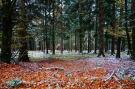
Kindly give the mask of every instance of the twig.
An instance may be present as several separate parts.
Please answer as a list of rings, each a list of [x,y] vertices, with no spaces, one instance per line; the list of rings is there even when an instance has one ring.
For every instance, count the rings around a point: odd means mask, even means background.
[[[52,71],[57,70],[64,71],[64,68],[54,67],[49,68],[45,68],[43,67],[44,70],[48,70]],[[41,67],[41,69],[42,69],[42,68]]]
[[[110,76],[104,79],[104,81],[107,81],[111,79],[115,73],[115,71],[114,69]]]

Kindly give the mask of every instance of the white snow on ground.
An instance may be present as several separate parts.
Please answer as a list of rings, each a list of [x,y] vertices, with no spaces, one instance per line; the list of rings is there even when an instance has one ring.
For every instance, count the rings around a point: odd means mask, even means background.
[[[28,54],[30,58],[47,58],[51,56],[52,54],[51,50],[49,50],[49,54],[45,54],[47,53],[43,51],[28,51]],[[66,50],[64,50],[62,55],[66,55],[70,54],[77,55],[79,53],[74,51],[70,52]],[[55,52],[56,55],[61,55],[61,51],[57,50]]]
[[[40,51],[29,51],[28,54],[30,58],[44,58],[45,54],[44,52]]]
[[[49,54],[45,54],[47,53],[43,51],[29,51],[28,54],[30,58],[36,58],[34,59],[39,58],[47,58],[52,56],[52,52],[53,51],[49,50]],[[64,50],[62,55],[60,50],[57,50],[55,51],[57,56],[68,56],[66,55],[71,56],[69,55],[73,56],[71,55],[78,56],[79,54],[79,52],[78,52],[73,51],[75,50],[71,51]],[[130,58],[130,55],[127,55],[126,52],[121,53],[121,56],[122,54],[121,58],[124,59]],[[106,54],[106,57],[104,58],[114,59],[115,61],[116,57],[115,55],[113,56],[109,55],[111,54]],[[91,56],[94,52],[94,50],[91,51],[91,53],[87,54],[87,50],[83,51],[83,53],[89,55],[90,54]],[[93,54],[96,55],[98,54]],[[101,58],[101,57],[100,56],[100,58]]]

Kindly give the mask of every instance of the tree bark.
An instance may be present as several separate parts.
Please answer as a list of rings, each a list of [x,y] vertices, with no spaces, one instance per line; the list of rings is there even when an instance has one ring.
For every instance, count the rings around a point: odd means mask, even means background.
[[[132,33],[132,59],[135,60],[135,0],[132,0],[132,6],[131,4],[132,13],[131,18],[132,22],[131,20]]]
[[[91,46],[92,48],[91,35],[91,10],[92,12],[91,8],[91,4],[90,0],[88,0],[88,5],[89,3],[88,8],[89,16],[89,20],[88,33],[88,53],[90,53],[92,49]]]
[[[79,9],[78,7],[79,15],[79,22],[80,26],[79,33],[79,53],[82,53],[83,51],[83,43],[82,45],[83,41],[83,35],[82,28],[83,30],[82,25],[82,17],[81,10],[82,12],[81,8],[82,10],[81,3],[80,5],[81,0],[79,0]]]
[[[108,34],[109,33],[105,32],[105,43],[106,47],[105,48],[105,52],[108,52],[109,48],[109,39]]]
[[[100,43],[99,46],[99,50],[98,57],[102,56],[105,57],[104,50],[104,0],[100,0],[99,3],[99,39]]]
[[[52,54],[55,55],[55,1],[53,1],[53,22],[52,35]]]
[[[120,58],[121,56],[121,43],[122,39],[121,41],[122,37],[120,36],[118,36],[117,43],[117,51],[116,58]],[[119,23],[120,21],[119,26],[122,27],[122,25],[123,27],[122,22],[123,17],[122,19],[123,15],[123,7],[120,7],[120,16]],[[119,30],[119,29],[118,28],[118,30]]]
[[[88,53],[92,52],[91,51],[91,45],[92,47],[91,42],[91,31],[88,31]]]
[[[45,35],[45,40],[46,50],[46,54],[48,54],[48,47],[49,49],[48,44],[48,35],[47,22],[47,5],[45,8],[45,12],[44,10],[45,14],[45,33],[44,37]]]
[[[113,13],[112,18],[112,23],[111,24],[113,32],[115,32],[116,24],[116,14],[115,16],[116,12],[115,14],[116,9],[115,4],[115,0],[114,0],[112,4],[112,15]],[[115,53],[115,36],[112,36],[111,43],[111,55],[114,55]]]
[[[118,37],[117,44],[117,51],[116,58],[120,58],[122,56],[120,55],[121,49],[121,45],[120,47],[121,43],[121,37]]]
[[[20,9],[19,16],[20,14],[19,23],[18,33],[20,37],[20,46],[19,50],[20,54],[19,52],[19,59],[18,57],[19,61],[28,62],[30,61],[28,55],[27,39],[27,37],[28,35],[26,29],[27,31],[27,23],[26,25],[27,21],[26,23],[26,17],[25,4],[24,0],[19,0]]]
[[[61,19],[61,54],[63,54],[64,46],[64,41],[63,36],[64,38],[63,31],[63,23]],[[61,5],[61,18],[63,15],[63,10],[62,12],[63,8],[62,9],[63,4],[62,1],[64,0],[59,1],[62,3],[60,3]]]
[[[2,3],[3,7],[2,5],[3,15],[4,15],[2,19],[2,44],[1,57],[1,61],[6,63],[10,63],[11,59],[11,54],[12,56],[11,50],[11,46],[12,32],[13,24],[12,19],[13,9],[11,5],[11,1],[9,0],[2,0]]]
[[[131,40],[128,30],[128,9],[127,11],[128,5],[127,0],[125,0],[125,23],[126,33],[128,45],[128,53],[126,54],[131,54],[131,41],[130,38]]]
[[[96,14],[96,21],[94,22],[96,23],[95,26],[95,46],[94,53],[97,54],[97,48],[98,36],[98,14]],[[98,0],[96,0],[96,13],[98,12]]]
[[[75,52],[77,52],[77,28],[75,31]]]

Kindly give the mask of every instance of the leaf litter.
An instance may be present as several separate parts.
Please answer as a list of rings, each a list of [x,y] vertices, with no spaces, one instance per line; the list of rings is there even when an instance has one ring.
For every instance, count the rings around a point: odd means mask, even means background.
[[[135,89],[135,63],[129,60],[110,59],[108,58],[91,58],[87,59],[75,60],[71,60],[69,61],[56,59],[46,60],[38,62],[20,63],[19,65],[9,64],[0,64],[0,89],[10,89],[8,88],[17,89]]]

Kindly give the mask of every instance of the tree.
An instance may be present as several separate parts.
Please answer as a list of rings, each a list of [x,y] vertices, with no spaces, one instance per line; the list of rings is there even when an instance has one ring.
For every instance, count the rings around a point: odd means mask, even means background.
[[[88,53],[90,53],[92,48],[92,44],[91,39],[92,39],[91,35],[92,25],[90,24],[94,23],[92,21],[92,15],[91,17],[92,9],[92,2],[89,0],[87,0],[88,4],[87,10],[88,8],[87,12],[88,11],[89,18],[88,22],[89,20],[88,29]]]
[[[131,6],[132,12],[131,17],[131,21],[132,35],[132,59],[134,59],[135,61],[135,0],[132,0],[132,4]]]
[[[47,24],[47,4],[46,4],[48,1],[49,0],[45,1],[45,6],[43,12],[44,10],[44,16],[45,14],[43,22],[44,24],[44,33],[43,31],[44,36],[43,39],[45,43],[44,46],[46,43],[46,54],[48,54],[48,37]],[[44,48],[44,50],[45,50],[45,49]]]
[[[128,54],[131,54],[131,45],[129,32],[128,25],[128,2],[127,1],[129,0],[125,0],[125,26],[127,39],[128,45]]]
[[[2,10],[3,14],[2,21],[2,44],[1,57],[1,61],[8,63],[10,63],[11,59],[11,54],[12,56],[11,50],[11,46],[12,32],[13,24],[12,20],[13,12],[13,8],[15,4],[16,1],[14,0],[13,1],[9,0],[2,0]]]
[[[54,0],[52,1],[53,13],[53,21],[51,22],[53,22],[52,35],[52,53],[54,56],[55,52],[55,1]]]
[[[113,31],[114,32],[115,32],[116,26],[116,14],[115,16],[116,11],[115,0],[113,0],[112,3],[112,13],[111,24]],[[116,36],[112,35],[111,44],[111,55],[114,55],[115,53],[115,37]]]
[[[120,10],[119,21],[119,26],[117,30],[118,30],[118,32],[122,31],[123,29],[122,30],[123,24],[122,25],[123,17],[123,8],[124,10],[123,6],[124,7],[123,3],[120,3],[119,6],[120,6]],[[117,49],[116,58],[120,58],[121,56],[120,52],[121,54],[121,47],[122,35],[118,35],[117,38]]]
[[[79,22],[80,28],[78,29],[79,31],[79,53],[82,53],[83,51],[83,43],[82,45],[83,41],[83,34],[82,29],[83,31],[82,24],[82,19],[83,21],[82,16],[82,9],[81,0],[78,0],[78,10],[79,18]]]
[[[104,22],[105,24],[104,19],[104,0],[100,0],[99,3],[99,39],[100,43],[99,46],[99,50],[98,57],[102,55],[104,57],[105,57],[104,52]]]
[[[95,55],[97,52],[97,48],[98,36],[98,0],[96,0],[96,10],[95,8],[96,13],[96,17],[95,24],[96,24],[95,27],[95,47],[94,51]]]
[[[19,58],[19,61],[28,62],[30,61],[28,55],[27,39],[27,34],[28,36],[26,29],[27,31],[27,26],[26,15],[25,4],[24,0],[19,0],[20,11],[19,14],[20,18],[19,16],[19,22],[18,27],[19,25],[18,32],[20,40],[19,56],[18,60]]]
[[[63,15],[63,0],[60,0],[60,7],[61,5],[60,9],[61,9],[60,13],[61,15],[61,19],[60,24],[61,22],[61,28],[60,26],[61,30],[60,33],[61,31],[61,38],[60,36],[61,40],[61,54],[63,54],[64,46],[64,41],[63,37],[64,39],[63,32],[64,28],[63,30],[63,23],[65,22],[62,21]]]

